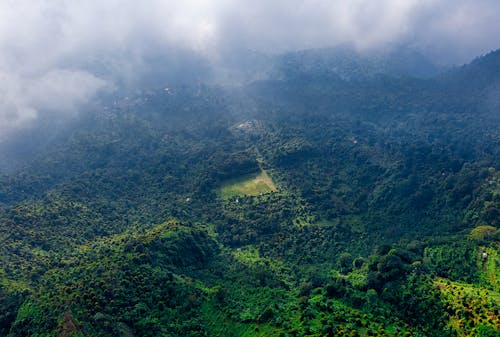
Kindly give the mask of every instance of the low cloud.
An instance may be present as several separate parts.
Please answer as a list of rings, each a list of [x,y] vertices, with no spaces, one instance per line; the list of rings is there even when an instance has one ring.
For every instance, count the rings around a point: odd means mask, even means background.
[[[86,72],[75,70],[66,70],[54,69],[35,77],[23,78],[15,74],[0,74],[0,92],[2,96],[0,103],[0,137],[7,137],[11,131],[31,126],[37,120],[39,113],[51,114],[53,118],[64,118],[76,113],[78,107],[86,102],[106,86],[106,82]]]
[[[330,46],[348,42],[361,50],[384,48],[397,44],[404,44],[418,50],[442,63],[463,63],[476,56],[498,47],[500,4],[497,0],[313,0],[307,1],[269,0],[186,0],[182,1],[158,0],[133,1],[129,0],[3,0],[0,5],[0,139],[20,128],[32,125],[44,114],[51,114],[61,119],[66,114],[74,114],[80,105],[103,89],[112,87],[118,82],[134,82],[144,73],[154,73],[150,59],[165,59],[164,68],[182,67],[187,53],[195,55],[190,67],[201,59],[220,65],[234,51],[252,50],[265,53],[277,53],[291,50]]]

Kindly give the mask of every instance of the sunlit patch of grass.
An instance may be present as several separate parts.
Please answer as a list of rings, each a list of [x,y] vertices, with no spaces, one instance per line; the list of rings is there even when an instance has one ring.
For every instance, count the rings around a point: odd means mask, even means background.
[[[500,332],[500,320],[498,314],[498,309],[500,306],[500,293],[477,286],[458,282],[454,282],[444,279],[440,279],[434,282],[441,292],[441,298],[450,317],[449,325],[455,332],[458,336],[468,336],[477,332],[476,330],[481,327],[495,331]]]
[[[275,191],[276,191],[276,186],[272,180],[265,171],[261,171],[255,174],[247,175],[226,181],[222,186],[220,190],[222,199],[228,200],[233,197],[242,196],[254,196]]]

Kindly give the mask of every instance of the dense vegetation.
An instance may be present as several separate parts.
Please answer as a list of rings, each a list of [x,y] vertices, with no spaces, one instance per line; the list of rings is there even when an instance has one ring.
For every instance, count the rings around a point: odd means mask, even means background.
[[[77,128],[55,140],[50,149],[19,171],[0,177],[0,336],[497,336],[500,330],[500,136],[500,52],[494,52],[445,74],[425,79],[376,70],[370,63],[368,76],[359,71],[350,76],[312,65],[319,64],[313,52],[288,56],[269,79],[239,87],[187,86],[148,91],[124,99],[103,98],[102,107],[82,116]],[[322,51],[317,57],[329,66]]]

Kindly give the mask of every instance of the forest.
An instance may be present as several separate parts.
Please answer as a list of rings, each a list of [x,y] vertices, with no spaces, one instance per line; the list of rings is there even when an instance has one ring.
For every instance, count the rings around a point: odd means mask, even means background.
[[[281,56],[267,78],[241,85],[187,84],[141,91],[125,98],[119,94],[103,97],[69,129],[56,138],[30,162],[0,177],[0,336],[383,336],[499,336],[500,326],[500,51],[494,51],[462,66],[424,76],[389,66],[380,69],[377,64],[331,67],[339,61],[325,51],[312,51]]]

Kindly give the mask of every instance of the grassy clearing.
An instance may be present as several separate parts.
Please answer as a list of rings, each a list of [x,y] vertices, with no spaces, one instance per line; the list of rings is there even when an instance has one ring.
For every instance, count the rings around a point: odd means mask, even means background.
[[[226,200],[233,197],[238,196],[254,196],[262,194],[276,191],[276,187],[274,183],[267,173],[263,170],[259,171],[261,172],[255,174],[247,175],[234,179],[229,180],[222,185],[221,190],[221,197]]]

